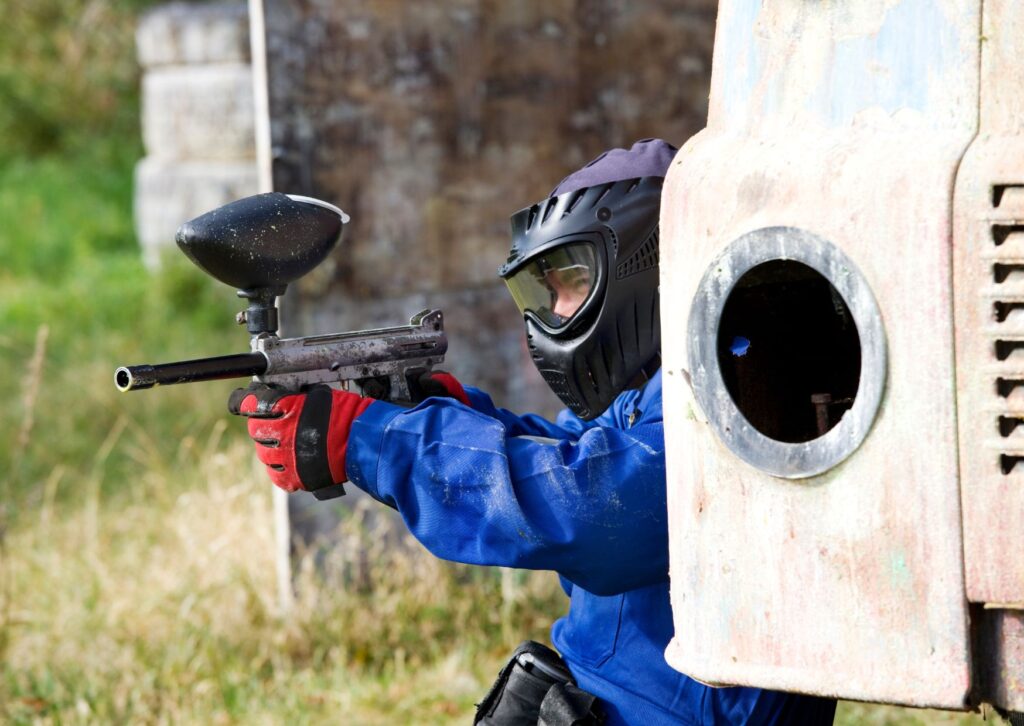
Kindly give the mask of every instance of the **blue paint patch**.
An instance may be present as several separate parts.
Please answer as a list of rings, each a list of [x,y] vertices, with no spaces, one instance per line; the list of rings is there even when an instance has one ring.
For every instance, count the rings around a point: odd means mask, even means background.
[[[742,357],[746,355],[750,348],[751,344],[750,340],[742,336],[736,336],[731,343],[729,349],[732,354],[737,357]]]
[[[832,127],[848,126],[861,111],[878,108],[890,115],[905,109],[923,115],[925,125],[942,129],[963,123],[963,113],[959,108],[978,80],[974,61],[980,4],[939,3],[934,0],[899,0],[877,17],[877,31],[851,36],[850,32],[866,32],[842,16],[857,12],[844,7],[844,3],[787,3],[784,10],[775,9],[771,27],[758,29],[765,0],[733,0],[721,4],[715,51],[715,101],[720,107],[713,123],[734,128],[779,117],[791,118],[803,112]],[[832,46],[815,69],[794,69],[788,61],[803,55],[794,51],[824,42]],[[823,19],[832,39],[802,38],[801,33],[820,32]],[[800,80],[813,71],[818,77],[812,88],[806,88]],[[787,26],[792,37],[782,37]]]
[[[941,4],[930,0],[904,0],[887,12],[881,27],[876,34],[840,40],[835,43],[832,67],[808,102],[819,109],[833,125],[848,125],[858,113],[868,108],[881,107],[890,115],[902,109],[915,110],[933,119],[936,126],[948,125],[952,109],[947,107],[956,96],[940,86],[947,75],[955,73],[961,62],[956,25],[945,17]]]
[[[906,561],[905,553],[901,552],[894,552],[890,554],[890,573],[893,584],[901,588],[909,588],[912,581],[911,573]]]
[[[721,88],[722,103],[726,114],[724,119],[741,119],[747,116],[749,103],[755,87],[760,80],[764,69],[764,53],[759,39],[755,33],[756,24],[762,8],[762,0],[737,0],[728,5],[730,13],[719,26],[716,42],[722,46],[718,62],[725,65],[724,79]]]

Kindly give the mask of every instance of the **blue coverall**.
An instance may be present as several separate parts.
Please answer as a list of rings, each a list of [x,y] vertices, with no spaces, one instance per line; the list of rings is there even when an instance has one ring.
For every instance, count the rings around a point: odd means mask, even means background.
[[[348,444],[347,473],[353,483],[398,510],[413,535],[438,557],[465,563],[557,571],[571,602],[568,615],[554,623],[551,640],[567,662],[580,687],[598,696],[609,715],[608,724],[831,724],[834,701],[748,688],[710,688],[671,669],[662,655],[673,633],[668,588],[668,546],[661,371],[640,390],[625,391],[598,419],[586,423],[565,410],[554,424],[536,415],[519,416],[495,406],[482,391],[466,388],[472,409],[450,398],[431,398],[411,410],[377,401],[353,422]]]

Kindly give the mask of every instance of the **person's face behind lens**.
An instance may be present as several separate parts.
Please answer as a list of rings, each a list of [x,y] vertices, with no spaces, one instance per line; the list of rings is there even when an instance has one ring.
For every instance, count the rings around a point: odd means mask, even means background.
[[[545,281],[552,294],[552,311],[566,321],[574,315],[586,299],[591,287],[591,279],[589,270],[581,266],[550,271],[545,274]]]

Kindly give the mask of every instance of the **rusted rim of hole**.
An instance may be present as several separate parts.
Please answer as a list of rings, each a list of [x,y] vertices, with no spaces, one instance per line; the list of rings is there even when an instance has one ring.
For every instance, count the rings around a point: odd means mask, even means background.
[[[887,375],[887,357],[884,329],[875,298],[861,272],[837,246],[805,230],[791,227],[770,227],[748,232],[730,243],[707,268],[692,303],[688,323],[688,359],[695,396],[709,423],[726,446],[743,461],[774,476],[794,479],[811,477],[831,469],[852,454],[866,438],[879,409]],[[775,260],[792,261],[804,264],[823,276],[842,297],[853,318],[860,341],[861,365],[856,398],[840,422],[819,437],[802,443],[791,443],[775,440],[758,431],[744,416],[728,391],[719,365],[718,352],[719,323],[726,303],[740,278],[755,267]]]

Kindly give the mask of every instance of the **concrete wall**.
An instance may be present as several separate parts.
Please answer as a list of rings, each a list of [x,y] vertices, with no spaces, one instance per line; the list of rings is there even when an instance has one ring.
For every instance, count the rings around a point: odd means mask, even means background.
[[[353,215],[341,249],[328,265],[295,287],[285,319],[291,333],[397,322],[427,305],[444,308],[452,340],[447,367],[466,381],[490,390],[504,405],[553,413],[559,406],[536,374],[522,344],[521,320],[495,271],[508,251],[508,217],[546,195],[561,178],[606,148],[657,135],[680,144],[705,124],[715,4],[712,0],[661,0],[639,4],[617,0],[497,3],[474,0],[440,3],[265,0],[274,189],[323,197]]]
[[[575,0],[502,2],[465,0],[437,3],[341,0],[249,0],[261,32],[254,45],[265,45],[270,130],[263,151],[274,190],[312,195],[337,204],[353,217],[340,248],[326,264],[290,289],[283,306],[283,330],[289,335],[396,324],[425,307],[443,308],[451,346],[444,367],[465,382],[490,391],[500,406],[552,415],[562,407],[538,375],[525,349],[522,321],[496,271],[508,253],[509,215],[546,196],[560,179],[606,149],[657,135],[680,145],[705,124],[716,0]],[[332,528],[335,514],[354,505],[351,497],[332,507],[298,495],[286,500],[294,530],[304,539]]]

